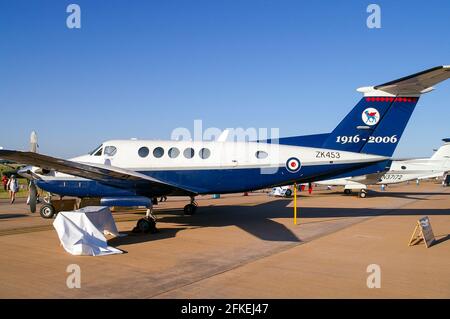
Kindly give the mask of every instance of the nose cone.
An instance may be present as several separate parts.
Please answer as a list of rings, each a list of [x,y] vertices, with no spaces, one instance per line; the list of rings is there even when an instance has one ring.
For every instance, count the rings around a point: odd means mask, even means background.
[[[19,169],[17,173],[21,176],[28,179],[33,179],[31,172],[33,171],[33,167],[31,166],[26,166],[20,169]]]

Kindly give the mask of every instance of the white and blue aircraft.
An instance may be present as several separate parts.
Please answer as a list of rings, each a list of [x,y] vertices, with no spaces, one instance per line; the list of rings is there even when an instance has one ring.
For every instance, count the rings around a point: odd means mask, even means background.
[[[443,139],[444,143],[430,158],[419,158],[399,160],[393,160],[388,171],[379,173],[343,178],[321,181],[317,182],[317,184],[332,186],[344,186],[344,193],[349,194],[354,190],[359,191],[360,197],[364,198],[366,194],[365,190],[368,185],[383,185],[396,184],[409,181],[441,177],[445,180],[450,171],[450,139]]]
[[[450,77],[450,66],[439,66],[431,69],[380,85],[360,88],[363,97],[359,102],[331,133],[292,137],[252,142],[124,140],[106,141],[89,154],[66,160],[36,153],[13,150],[0,150],[0,158],[33,165],[22,169],[19,174],[33,181],[33,185],[49,192],[63,196],[88,197],[99,197],[103,206],[151,206],[151,198],[163,195],[186,195],[191,197],[191,203],[184,207],[185,214],[192,214],[196,211],[195,196],[202,194],[219,194],[250,191],[270,187],[383,172],[390,166],[392,156],[410,117],[421,95],[432,90],[434,85]],[[154,227],[154,218],[144,218],[139,221],[137,226],[144,230]],[[41,207],[41,215],[48,218],[53,216],[54,210],[50,203]],[[31,194],[36,193],[33,186]]]

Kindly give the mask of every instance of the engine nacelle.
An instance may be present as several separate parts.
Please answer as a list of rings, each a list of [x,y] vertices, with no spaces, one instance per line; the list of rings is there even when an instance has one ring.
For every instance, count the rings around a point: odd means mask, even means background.
[[[121,197],[105,197],[101,198],[100,203],[101,205],[106,206],[117,206],[121,207],[142,206],[149,207],[153,204],[152,203],[151,199],[148,198],[143,196],[125,196]]]

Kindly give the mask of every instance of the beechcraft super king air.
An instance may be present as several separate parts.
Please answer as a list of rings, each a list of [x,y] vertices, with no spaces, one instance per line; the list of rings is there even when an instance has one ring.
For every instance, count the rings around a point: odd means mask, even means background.
[[[392,156],[410,117],[421,95],[431,91],[434,85],[450,77],[450,66],[440,66],[380,85],[360,88],[363,97],[359,102],[331,133],[291,137],[251,142],[201,141],[112,140],[105,142],[89,154],[66,160],[32,152],[25,152],[13,150],[0,150],[0,158],[30,165],[18,172],[31,180],[33,184],[46,191],[64,196],[87,197],[99,197],[103,206],[151,206],[151,198],[163,195],[186,195],[191,197],[191,203],[185,206],[185,213],[190,214],[196,210],[194,196],[202,194],[219,194],[250,191],[264,188],[382,172],[389,168]],[[53,215],[52,208],[47,204],[40,214],[48,217]]]

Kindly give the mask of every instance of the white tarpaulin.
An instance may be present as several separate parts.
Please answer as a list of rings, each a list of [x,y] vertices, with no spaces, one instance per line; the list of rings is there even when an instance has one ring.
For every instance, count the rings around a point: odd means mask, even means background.
[[[53,223],[53,225],[57,232],[62,245],[66,251],[73,255],[85,255],[96,256],[122,253],[122,251],[108,245],[104,234],[110,234],[114,236],[120,236],[116,227],[115,222],[108,207],[100,206],[88,206],[75,211],[65,211],[59,212]]]

